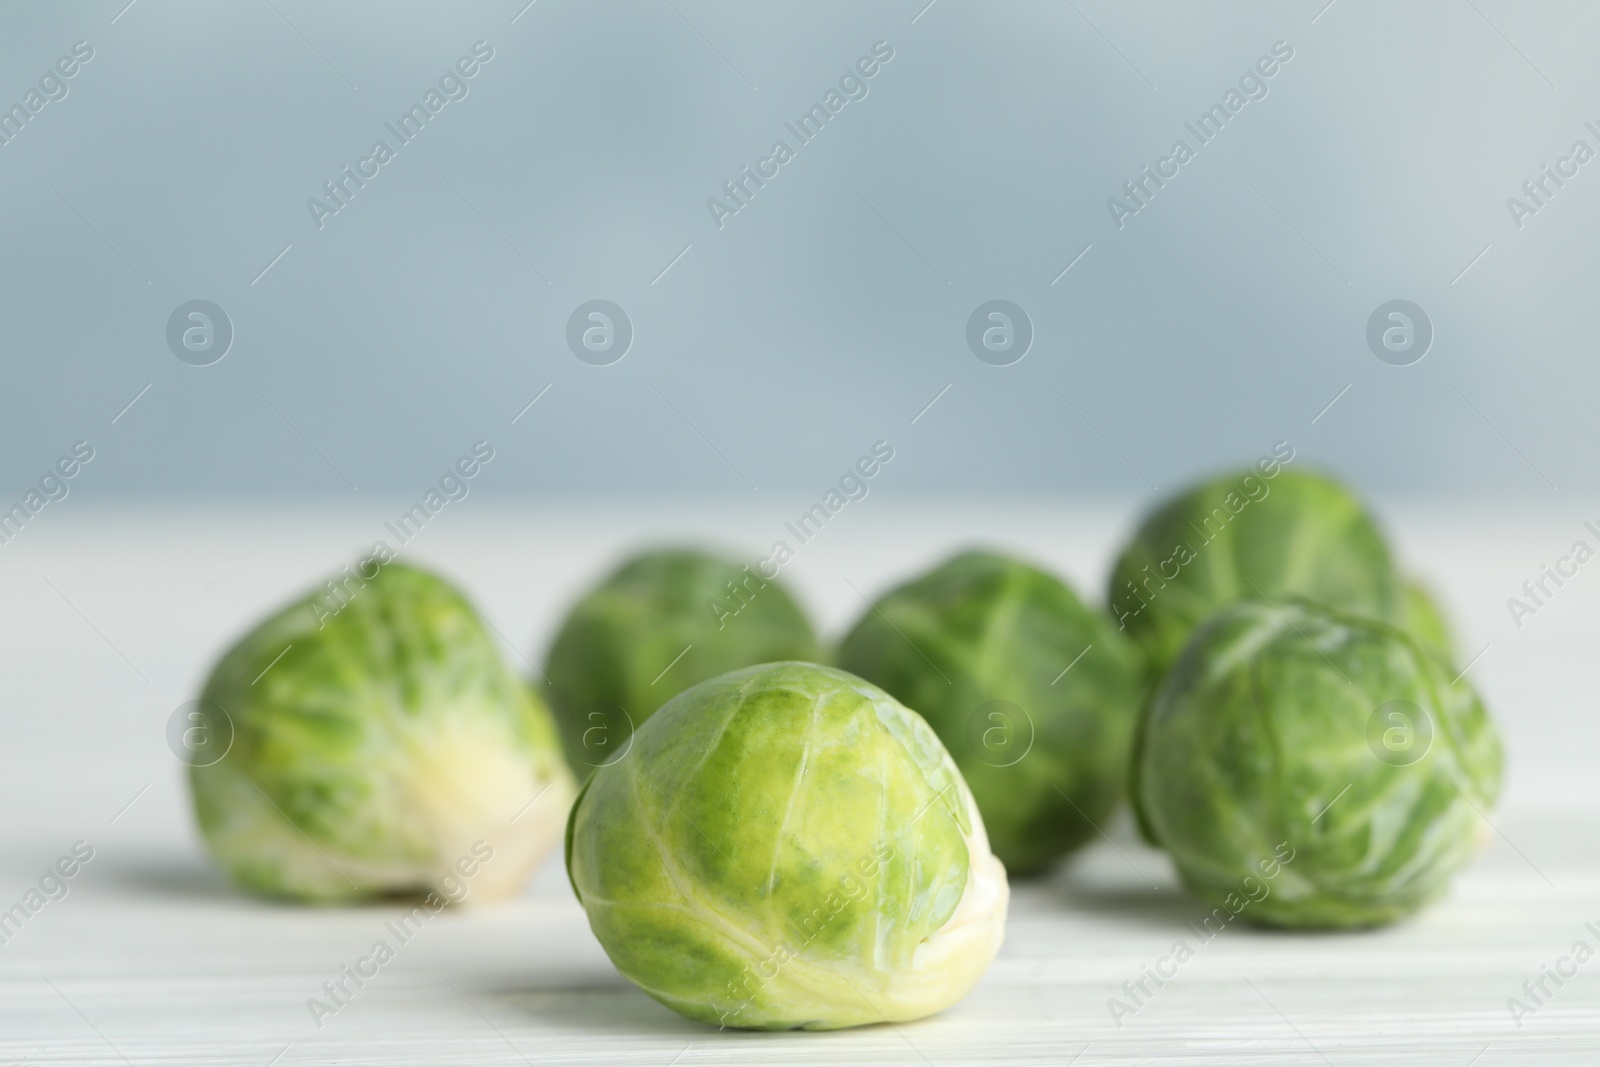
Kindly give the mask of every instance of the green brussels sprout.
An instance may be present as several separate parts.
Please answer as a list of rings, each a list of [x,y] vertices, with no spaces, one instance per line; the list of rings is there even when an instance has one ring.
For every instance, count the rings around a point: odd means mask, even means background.
[[[1013,876],[1037,873],[1096,833],[1121,796],[1131,734],[1144,690],[1140,651],[1101,615],[1085,607],[1063,582],[1036,567],[989,552],[962,552],[928,573],[888,593],[864,614],[839,647],[837,665],[878,685],[926,719],[950,751],[977,801],[994,851]]]
[[[693,550],[656,550],[634,556],[572,607],[549,650],[545,670],[548,692],[569,762],[581,774],[624,753],[634,730],[672,696],[694,684],[738,668],[766,662],[816,659],[819,651],[811,624],[788,592],[773,579],[764,578],[749,567]]]
[[[1417,579],[1405,579],[1402,590],[1402,628],[1422,645],[1438,653],[1448,662],[1455,659],[1455,647],[1451,629],[1432,591]]]
[[[989,852],[982,820],[960,773],[925,722],[878,688],[843,671],[808,663],[776,663],[742,669],[699,684],[673,698],[636,732],[630,753],[592,773],[571,812],[566,843],[569,876],[596,936],[618,969],[656,1000],[695,1020],[749,1029],[827,1029],[921,1018],[954,1004],[980,979],[1001,944],[1008,893],[1004,867]]]
[[[1502,752],[1495,728],[1474,690],[1464,682],[1452,683],[1447,665],[1397,628],[1293,599],[1277,607],[1244,601],[1222,610],[1196,632],[1147,708],[1135,756],[1132,791],[1145,827],[1170,854],[1185,884],[1203,899],[1257,923],[1285,927],[1358,928],[1383,923],[1413,912],[1441,894],[1479,846],[1501,780]]]
[[[576,785],[562,759],[549,713],[504,662],[482,619],[449,583],[422,570],[390,561],[370,579],[345,576],[335,597],[324,588],[269,617],[223,655],[204,686],[199,706],[205,732],[232,736],[222,758],[190,766],[197,821],[212,854],[235,883],[263,894],[321,902],[437,890],[449,898],[484,900],[513,895],[558,841]]]
[[[1216,479],[1172,497],[1148,516],[1115,564],[1108,596],[1112,616],[1143,646],[1156,677],[1166,670],[1195,629],[1218,608],[1241,599],[1274,601],[1292,593],[1360,615],[1397,622],[1401,604],[1400,586],[1383,536],[1362,503],[1342,485],[1320,474],[1290,470],[1264,460],[1263,466]]]

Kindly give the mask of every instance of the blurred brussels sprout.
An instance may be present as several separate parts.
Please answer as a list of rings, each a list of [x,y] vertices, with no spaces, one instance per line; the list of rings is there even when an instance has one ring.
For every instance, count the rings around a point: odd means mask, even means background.
[[[955,759],[977,802],[994,851],[1013,876],[1035,873],[1094,834],[1121,796],[1131,734],[1143,692],[1142,664],[1137,648],[1100,614],[1085,607],[1062,581],[1035,567],[991,552],[971,551],[956,556],[930,572],[888,593],[863,615],[839,648],[838,665],[880,686],[928,721]]]
[[[1438,653],[1448,662],[1455,659],[1455,647],[1451,630],[1432,590],[1417,579],[1406,579],[1402,589],[1402,628],[1422,645]]]
[[[925,722],[873,685],[839,670],[807,663],[778,663],[733,672],[681,692],[640,728],[628,755],[593,772],[574,807],[567,831],[568,873],[596,936],[618,969],[656,1000],[689,1017],[714,1024],[753,1029],[827,1029],[921,1018],[954,1004],[980,979],[1001,944],[1008,892],[1004,869],[988,849],[983,823],[959,772]]]
[[[811,625],[789,593],[773,579],[766,579],[747,566],[692,550],[657,550],[636,555],[571,607],[549,651],[544,672],[569,763],[581,774],[624,753],[633,731],[667,700],[689,686],[734,669],[774,661],[815,659],[819,653]]]
[[[265,894],[319,902],[435,890],[452,900],[512,896],[558,840],[576,785],[562,759],[549,713],[506,665],[476,612],[447,581],[392,561],[368,579],[345,576],[336,596],[323,589],[270,617],[223,655],[204,687],[200,705],[206,731],[231,732],[232,742],[220,759],[191,766],[191,785],[200,828],[214,857],[237,884]]]
[[[1194,629],[1220,607],[1240,599],[1275,601],[1292,593],[1361,615],[1397,622],[1401,607],[1400,588],[1384,538],[1362,503],[1342,485],[1319,474],[1265,466],[1218,478],[1172,497],[1147,517],[1116,563],[1107,596],[1113,616],[1144,647],[1157,676],[1168,667]]]
[[[1171,855],[1185,884],[1204,899],[1257,923],[1291,927],[1358,927],[1384,923],[1414,911],[1446,891],[1448,879],[1470,860],[1486,827],[1483,814],[1497,797],[1503,761],[1498,735],[1477,695],[1464,681],[1452,685],[1447,666],[1396,628],[1297,600],[1273,606],[1246,602],[1224,609],[1195,633],[1148,707],[1135,756],[1133,794],[1146,828]]]

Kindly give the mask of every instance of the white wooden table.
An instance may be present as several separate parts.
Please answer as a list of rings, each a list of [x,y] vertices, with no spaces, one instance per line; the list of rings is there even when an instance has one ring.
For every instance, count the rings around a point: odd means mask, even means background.
[[[1204,947],[1138,1014],[1115,1026],[1106,1005],[1204,911],[1177,888],[1165,858],[1135,843],[1126,821],[1047,881],[1016,885],[1006,947],[979,989],[954,1009],[922,1023],[822,1034],[720,1033],[678,1018],[621,980],[594,941],[554,858],[521,899],[498,908],[447,913],[434,921],[339,1014],[316,1028],[305,1000],[378,937],[395,908],[301,909],[238,896],[207,865],[189,816],[184,773],[162,738],[168,714],[193,695],[213,656],[257,615],[370,544],[388,511],[106,511],[70,498],[0,551],[0,908],[8,908],[80,839],[95,856],[0,952],[0,1064],[578,1064],[694,1067],[699,1064],[1446,1064],[1600,1063],[1600,959],[1589,962],[1518,1028],[1506,1003],[1581,938],[1600,951],[1600,861],[1600,726],[1600,570],[1582,572],[1518,631],[1504,600],[1570,545],[1599,507],[1482,504],[1389,510],[1395,538],[1456,611],[1472,670],[1506,733],[1510,769],[1492,846],[1446,901],[1413,921],[1371,934],[1305,936],[1230,928]],[[565,600],[630,542],[714,529],[723,543],[764,549],[796,506],[497,511],[472,500],[447,512],[413,545],[413,557],[447,569],[521,654],[541,649]],[[832,634],[862,608],[845,579],[869,592],[964,542],[995,539],[1055,565],[1093,593],[1131,509],[1105,506],[900,506],[872,497],[844,512],[786,572]]]

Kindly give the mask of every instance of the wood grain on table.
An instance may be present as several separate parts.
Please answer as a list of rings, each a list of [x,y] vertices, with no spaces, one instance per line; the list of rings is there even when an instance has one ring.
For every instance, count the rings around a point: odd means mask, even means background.
[[[382,936],[399,907],[303,908],[263,902],[234,893],[205,861],[188,810],[183,770],[162,740],[167,716],[194,693],[211,660],[249,621],[368,547],[382,519],[360,513],[70,510],[6,547],[0,573],[0,673],[6,695],[0,748],[0,912],[21,899],[80,840],[94,856],[0,948],[0,1064],[573,1064],[690,1067],[701,1064],[1419,1064],[1600,1064],[1600,957],[1577,962],[1576,943],[1600,953],[1600,725],[1600,575],[1582,575],[1517,629],[1504,600],[1569,542],[1569,516],[1468,504],[1386,511],[1402,553],[1439,588],[1458,619],[1463,655],[1506,735],[1509,777],[1489,847],[1445,901],[1413,920],[1376,932],[1304,935],[1230,926],[1206,941],[1195,932],[1207,910],[1179,890],[1166,859],[1137,842],[1125,814],[1048,880],[1015,884],[1005,949],[981,985],[957,1007],[924,1022],[820,1034],[723,1033],[679,1018],[620,979],[593,939],[554,856],[523,897],[501,906],[446,911],[430,921],[334,1015],[315,1019],[306,1002]],[[710,505],[668,510],[461,511],[413,547],[415,558],[447,569],[507,638],[507,656],[530,672],[565,602],[625,547],[648,538],[716,529],[718,543],[762,547],[777,515]],[[1133,511],[1115,506],[908,507],[878,501],[830,527],[785,573],[832,634],[862,608],[850,584],[870,592],[976,539],[1012,546],[1065,572],[1086,596],[1097,596],[1109,556]],[[1182,939],[1193,952],[1162,985],[1135,984]]]

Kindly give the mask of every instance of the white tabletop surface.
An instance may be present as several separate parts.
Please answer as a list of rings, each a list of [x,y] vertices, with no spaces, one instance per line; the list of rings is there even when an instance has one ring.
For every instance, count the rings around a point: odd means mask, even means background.
[[[1308,936],[1231,928],[1204,946],[1140,1012],[1116,1026],[1106,1004],[1205,912],[1177,887],[1166,859],[1135,842],[1125,819],[1048,880],[1015,885],[1006,945],[982,984],[957,1007],[924,1022],[824,1034],[721,1033],[679,1018],[620,979],[592,937],[554,856],[518,901],[438,917],[338,1014],[317,1029],[305,1004],[327,978],[369,948],[396,907],[309,909],[265,903],[233,892],[207,863],[191,821],[183,769],[163,741],[168,714],[194,695],[213,657],[252,620],[382,537],[386,509],[109,510],[68,498],[0,550],[0,910],[10,906],[77,840],[91,844],[95,858],[0,951],[0,1064],[573,1064],[695,1067],[699,1064],[1446,1064],[1600,1063],[1600,958],[1588,963],[1519,1028],[1506,1002],[1581,939],[1600,950],[1599,832],[1600,562],[1584,569],[1517,630],[1504,601],[1579,538],[1600,507],[1474,502],[1386,510],[1402,554],[1439,587],[1456,616],[1473,677],[1499,718],[1510,754],[1494,842],[1446,900],[1415,919],[1378,932]],[[408,552],[452,575],[507,639],[507,656],[537,659],[566,601],[629,544],[716,531],[720,543],[759,551],[782,532],[783,502],[499,511],[469,498],[439,516]],[[869,593],[972,540],[1008,545],[1056,567],[1092,596],[1133,510],[1105,505],[897,504],[871,497],[843,511],[785,572],[831,635],[863,607],[851,584]]]

